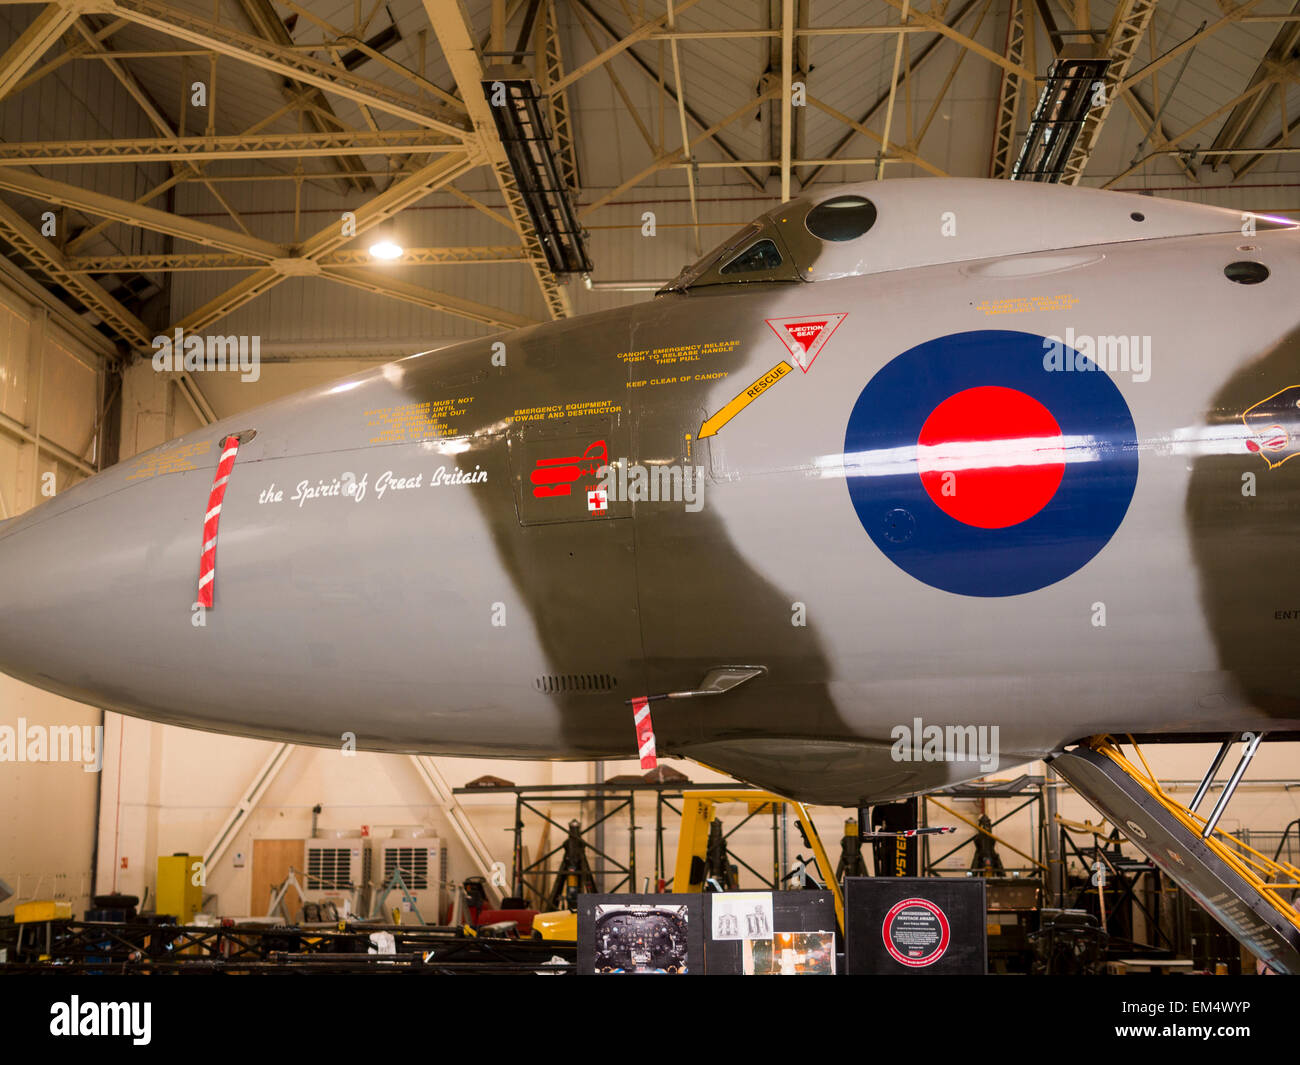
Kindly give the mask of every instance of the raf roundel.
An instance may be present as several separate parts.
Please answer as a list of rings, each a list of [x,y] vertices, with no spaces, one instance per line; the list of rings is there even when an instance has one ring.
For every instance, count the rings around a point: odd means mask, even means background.
[[[848,492],[860,520],[875,546],[906,573],[935,588],[967,596],[995,597],[1029,593],[1061,580],[1083,567],[1106,545],[1123,520],[1135,488],[1138,468],[1136,431],[1130,411],[1114,381],[1091,361],[1077,355],[1059,370],[1059,361],[1044,359],[1052,342],[1034,333],[982,330],[941,337],[914,347],[886,364],[863,388],[850,415],[844,447]]]

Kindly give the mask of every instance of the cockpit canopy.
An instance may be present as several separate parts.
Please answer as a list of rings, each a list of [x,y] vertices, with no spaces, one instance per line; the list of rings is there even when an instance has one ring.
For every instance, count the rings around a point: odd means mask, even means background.
[[[815,261],[818,241],[840,242],[854,240],[864,235],[874,224],[877,216],[875,205],[863,195],[835,195],[819,202],[796,201],[749,223],[680,274],[662,291],[680,291],[712,285],[796,281],[804,279],[797,256],[801,252]]]
[[[840,187],[820,197],[805,196],[781,206],[747,224],[675,278],[661,292],[682,292],[721,286],[827,280],[918,267],[1159,238],[1248,231],[1242,227],[1251,219],[1252,231],[1295,226],[1289,221],[1185,202],[1054,184],[964,179],[904,179]]]

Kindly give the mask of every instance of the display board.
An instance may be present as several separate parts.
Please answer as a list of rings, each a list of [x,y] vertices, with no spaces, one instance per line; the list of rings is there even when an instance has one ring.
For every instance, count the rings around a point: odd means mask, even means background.
[[[848,878],[845,883],[846,969],[851,974],[984,974],[987,970],[987,940],[985,884],[977,878],[959,880],[935,877]]]
[[[782,975],[828,975],[836,973],[836,913],[832,893],[825,891],[781,891],[711,893],[705,896],[708,904],[707,961],[709,974]]]
[[[705,970],[705,898],[699,894],[583,894],[578,897],[577,924],[577,965],[580,974],[662,974],[673,975],[702,974]]]

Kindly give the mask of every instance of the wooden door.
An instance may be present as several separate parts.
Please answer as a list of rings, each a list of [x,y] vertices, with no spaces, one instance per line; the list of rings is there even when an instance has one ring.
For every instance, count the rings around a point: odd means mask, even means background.
[[[290,868],[296,870],[299,882],[305,883],[305,841],[301,839],[254,839],[250,883],[250,915],[257,916],[268,915],[271,896],[289,874]],[[295,919],[302,907],[302,899],[296,890],[290,888],[286,897],[286,910]]]

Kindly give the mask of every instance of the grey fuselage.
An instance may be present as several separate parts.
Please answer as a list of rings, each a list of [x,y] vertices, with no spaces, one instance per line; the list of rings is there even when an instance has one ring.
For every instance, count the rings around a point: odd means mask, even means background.
[[[659,753],[686,756],[803,800],[856,806],[976,777],[991,767],[971,757],[903,761],[894,747],[900,725],[996,727],[999,765],[1033,760],[1090,734],[1185,735],[1300,728],[1300,464],[1275,461],[1290,452],[1252,450],[1251,408],[1300,382],[1300,236],[1281,228],[1246,235],[1221,211],[1170,235],[1125,232],[1135,202],[1159,221],[1160,200],[1087,192],[1086,210],[1115,210],[1114,233],[1032,236],[1003,254],[981,253],[983,225],[1036,231],[1042,203],[1070,206],[1086,190],[1034,190],[1021,215],[1014,185],[932,181],[863,185],[879,203],[880,262],[809,280],[695,286],[628,308],[546,324],[410,358],[229,418],[122,463],[0,527],[0,668],[28,682],[104,708],[189,727],[330,746],[351,732],[362,749],[529,758],[627,758],[637,751],[629,699],[692,689],[716,666],[761,665],[765,673],[723,695],[651,702]],[[1016,594],[956,594],[917,579],[877,548],[850,498],[845,429],[864,386],[894,358],[936,338],[998,331],[1061,336],[1148,337],[1149,373],[1110,372],[1136,427],[1137,479],[1121,523],[1091,560],[1047,586]],[[677,467],[702,480],[700,503],[592,498],[600,458],[650,470]],[[194,610],[204,515],[223,438],[244,433],[220,516],[213,608]],[[952,204],[970,236],[952,238],[951,261],[935,262],[919,236],[889,229],[891,198],[935,224]],[[805,373],[768,320],[844,315]],[[703,440],[700,427],[783,360],[791,369]],[[1239,259],[1267,264],[1266,282],[1234,284],[1223,269]],[[1295,417],[1282,411],[1274,421],[1295,436]]]

